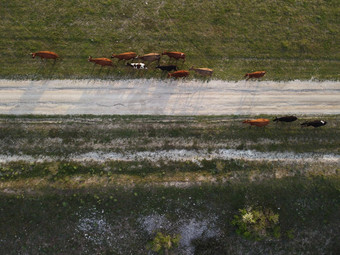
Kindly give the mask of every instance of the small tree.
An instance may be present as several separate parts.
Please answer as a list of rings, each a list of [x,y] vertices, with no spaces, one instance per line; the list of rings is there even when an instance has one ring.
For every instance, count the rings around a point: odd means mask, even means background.
[[[162,254],[169,255],[169,251],[174,247],[177,247],[180,239],[180,235],[176,235],[172,237],[172,236],[164,234],[158,231],[154,239],[149,243],[148,248],[160,254]]]
[[[251,239],[259,240],[272,237],[276,238],[280,238],[279,215],[274,213],[271,209],[264,209],[260,207],[256,209],[249,208],[245,209],[239,209],[240,215],[234,215],[234,220],[233,218],[232,224],[237,227],[236,232],[246,238]]]

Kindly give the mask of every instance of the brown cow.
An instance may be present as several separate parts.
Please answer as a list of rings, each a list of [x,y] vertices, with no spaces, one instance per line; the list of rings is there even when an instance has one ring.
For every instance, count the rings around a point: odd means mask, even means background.
[[[255,71],[257,72],[247,73],[246,73],[244,77],[249,77],[245,80],[248,80],[252,78],[259,78],[263,77],[266,73],[266,71]]]
[[[176,78],[183,77],[187,77],[189,75],[189,71],[185,70],[178,70],[180,71],[176,71],[172,73],[168,73],[168,78],[172,77]]]
[[[31,53],[33,59],[34,58],[37,56],[41,58],[42,59],[52,59],[57,60],[55,59],[59,58],[58,54],[55,53],[50,51],[39,51],[35,53]]]
[[[185,60],[186,55],[184,53],[180,52],[169,52],[165,51],[161,54],[164,55],[166,55],[170,57],[168,58],[173,58],[177,60],[179,59],[183,59],[183,63]]]
[[[188,70],[193,70],[197,73],[203,76],[212,76],[213,70],[208,68],[194,68],[193,66]]]
[[[260,119],[246,120],[242,122],[245,123],[259,127],[262,127],[268,125],[270,121],[268,120],[270,119],[258,118]]]
[[[126,52],[124,53],[119,54],[115,55],[117,54],[112,54],[111,58],[117,58],[120,60],[118,61],[124,60],[128,60],[133,59],[137,57],[137,54],[134,52]]]
[[[88,61],[90,62],[94,62],[96,64],[103,66],[113,66],[113,64],[111,60],[107,58],[93,58],[90,56],[89,55]]]
[[[149,63],[154,61],[158,61],[159,63],[161,56],[161,55],[157,53],[148,53],[150,54],[146,54],[142,56],[137,57],[137,58],[142,60],[143,61],[149,62]]]

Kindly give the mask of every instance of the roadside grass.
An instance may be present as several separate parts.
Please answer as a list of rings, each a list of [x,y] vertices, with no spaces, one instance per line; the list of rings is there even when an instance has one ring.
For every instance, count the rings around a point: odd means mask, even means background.
[[[249,182],[227,185],[204,185],[182,189],[172,187],[138,186],[130,189],[102,187],[64,190],[46,188],[42,193],[37,194],[29,192],[22,194],[0,194],[0,253],[13,254],[27,253],[32,254],[88,254],[92,253],[109,254],[147,254],[146,245],[152,237],[152,231],[165,231],[172,234],[180,234],[183,240],[177,251],[181,254],[188,254],[188,247],[197,254],[210,254],[209,252],[216,250],[223,254],[235,254],[252,252],[261,253],[277,253],[283,250],[295,253],[336,253],[339,230],[339,178],[316,177],[312,178],[291,177],[278,180],[270,180],[253,183]],[[238,209],[249,206],[260,206],[271,209],[278,214],[281,233],[280,239],[259,241],[244,240],[236,234],[231,222]]]
[[[202,149],[212,151],[220,149],[254,150],[263,152],[334,153],[339,153],[340,131],[338,127],[340,123],[339,116],[298,116],[299,120],[292,123],[276,123],[272,122],[264,128],[250,127],[242,123],[243,119],[262,117],[273,119],[275,116],[262,115],[254,116],[183,117],[121,116],[102,117],[86,116],[77,116],[73,119],[68,117],[46,117],[46,118],[31,116],[14,117],[0,116],[0,153],[8,155],[21,153],[27,155],[37,156],[41,155],[61,157],[66,157],[75,153],[80,154],[94,151],[126,153],[140,151],[153,151],[178,149],[197,150]],[[312,119],[322,119],[328,122],[326,126],[319,128],[301,128],[300,123]]]
[[[161,52],[165,50],[184,51],[187,55],[187,61],[180,68],[187,69],[192,66],[214,68],[214,79],[233,80],[242,80],[245,73],[258,70],[267,70],[267,80],[317,79],[324,80],[339,80],[340,58],[339,47],[340,35],[339,8],[336,0],[320,2],[316,0],[306,2],[292,1],[243,1],[241,6],[237,0],[205,1],[160,1],[156,0],[144,1],[127,1],[101,0],[94,3],[86,1],[47,1],[38,0],[33,3],[13,0],[2,2],[0,12],[2,19],[0,31],[3,36],[0,42],[0,77],[16,79],[42,79],[97,78],[103,79],[162,78],[167,77],[158,70],[154,70],[155,64],[151,64],[148,70],[131,70],[114,60],[116,66],[112,69],[96,67],[86,61],[88,56],[99,57],[110,57],[112,53],[135,51],[140,55],[151,52]],[[29,53],[41,50],[51,50],[60,54],[62,60],[56,62],[48,61],[44,62],[30,57]],[[168,58],[163,56],[161,64],[169,63]],[[191,78],[202,79],[192,74]]]
[[[1,115],[0,120],[0,155],[33,155],[38,161],[50,156],[53,160],[44,162],[17,161],[0,164],[0,254],[148,254],[147,244],[158,230],[173,235],[179,234],[182,238],[176,253],[181,254],[276,254],[283,251],[294,254],[336,254],[339,249],[337,240],[340,232],[339,208],[340,204],[340,171],[338,162],[299,161],[295,162],[283,161],[212,160],[180,161],[169,159],[150,161],[144,159],[127,161],[107,160],[103,162],[85,161],[76,162],[68,160],[69,155],[90,152],[118,152],[122,153],[182,149],[215,151],[220,148],[232,148],[240,150],[255,149],[261,151],[315,152],[329,154],[339,154],[339,115],[315,116],[299,116],[298,122],[287,124],[270,124],[264,129],[245,126],[241,121],[248,118],[265,117],[271,119],[275,116],[199,116],[195,117],[169,116],[9,116]],[[236,234],[232,221],[241,208],[258,207],[268,208],[279,215],[280,238],[260,241],[247,240]],[[301,121],[319,118],[328,121],[327,125],[317,129],[300,127]],[[56,161],[53,157],[63,158]]]
[[[152,162],[147,160],[133,161],[119,161],[109,160],[102,163],[92,162],[55,161],[51,162],[35,163],[29,163],[21,161],[6,163],[2,163],[0,167],[0,192],[23,194],[29,190],[34,193],[39,193],[47,188],[63,190],[84,188],[105,187],[110,188],[118,187],[132,188],[136,186],[167,186],[184,187],[197,186],[207,184],[215,185],[222,184],[238,184],[246,182],[252,182],[256,183],[266,180],[273,180],[296,176],[303,177],[330,176],[339,177],[340,173],[339,163],[305,162],[266,161],[230,160],[204,160],[197,161],[161,161]]]

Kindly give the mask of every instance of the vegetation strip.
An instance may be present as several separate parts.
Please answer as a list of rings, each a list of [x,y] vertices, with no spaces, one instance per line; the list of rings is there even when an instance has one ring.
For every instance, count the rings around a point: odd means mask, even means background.
[[[206,1],[182,1],[178,0],[166,1],[122,1],[107,0],[99,1],[94,4],[86,2],[44,1],[39,0],[34,3],[12,0],[3,3],[0,12],[3,21],[0,26],[0,34],[5,34],[0,43],[0,77],[17,79],[94,78],[116,79],[127,78],[165,78],[168,74],[155,69],[156,63],[151,64],[147,70],[135,70],[124,65],[123,61],[117,64],[117,59],[113,59],[115,67],[94,68],[87,60],[89,56],[110,58],[112,54],[132,51],[141,56],[150,52],[177,51],[183,52],[187,55],[185,64],[178,62],[179,68],[188,70],[191,66],[212,68],[214,72],[213,77],[225,80],[241,80],[246,73],[263,70],[268,71],[265,79],[276,80],[309,79],[314,78],[324,80],[339,80],[340,59],[339,38],[338,0],[322,1],[312,0],[307,2],[295,1],[274,1],[268,0],[244,1],[241,8],[238,0]],[[42,50],[54,51],[63,59],[55,63],[31,58],[30,53]],[[161,59],[161,65],[172,63],[164,55]],[[189,77],[202,79],[192,73]]]
[[[0,192],[0,224],[0,252],[7,254],[9,250],[16,254],[25,253],[65,253],[69,254],[86,253],[147,254],[148,242],[154,240],[156,233],[160,231],[168,236],[180,235],[179,246],[174,251],[183,254],[206,254],[214,250],[219,254],[234,254],[252,252],[278,253],[283,250],[298,253],[334,253],[337,249],[337,242],[339,230],[339,179],[323,177],[291,177],[277,180],[271,180],[251,183],[247,182],[229,185],[206,185],[181,189],[173,187],[136,187],[129,189],[99,186],[92,188],[61,190],[48,188],[40,193],[8,194]],[[240,227],[233,225],[234,216],[240,215],[239,208],[250,211],[259,210],[270,210],[280,218],[274,236],[266,235],[263,240],[244,239],[245,232],[236,233]],[[271,233],[272,229],[268,229],[267,234]]]
[[[321,176],[339,178],[340,174],[339,163],[303,162],[277,162],[237,160],[214,160],[205,160],[193,162],[189,161],[180,162],[176,161],[164,161],[152,162],[147,160],[141,161],[108,161],[100,163],[96,162],[84,162],[58,161],[39,163],[30,163],[19,161],[0,165],[0,192],[11,194],[12,193],[20,193],[38,194],[49,188],[61,190],[97,187],[116,187],[130,189],[136,186],[163,186],[165,187],[174,186],[178,188],[186,188],[191,186],[214,185],[225,184],[223,185],[238,184],[246,182],[260,182],[266,180],[273,180],[296,176],[311,177]]]
[[[273,123],[274,116],[265,115],[255,116],[61,116],[2,116],[0,118],[0,154],[6,158],[0,164],[0,253],[24,254],[132,254],[141,255],[167,251],[179,254],[233,254],[254,252],[260,254],[275,254],[284,251],[298,254],[307,253],[336,253],[338,247],[340,191],[339,166],[339,115],[313,116],[297,116],[298,120],[291,123]],[[265,127],[247,127],[241,121],[258,117],[269,119],[270,123]],[[299,124],[316,119],[327,121],[327,125],[317,128],[302,128]],[[245,155],[251,160],[223,157],[225,151],[234,155]],[[262,155],[270,155],[283,160],[253,160]],[[288,160],[294,156],[318,155],[307,160]],[[84,155],[103,157],[103,161],[85,160]],[[8,162],[10,155],[25,156]],[[334,160],[327,160],[326,155],[332,155]],[[120,155],[116,160],[112,160],[112,155]],[[130,154],[140,157],[127,158]],[[36,161],[24,161],[25,157]],[[46,158],[52,161],[38,161]],[[164,154],[169,157],[157,157]]]
[[[340,151],[338,144],[340,143],[339,116],[298,116],[298,120],[292,123],[276,123],[272,122],[267,126],[263,128],[245,126],[241,121],[253,117],[245,116],[198,116],[192,117],[170,116],[105,116],[101,117],[95,116],[56,116],[52,117],[36,116],[4,116],[0,118],[0,155],[25,155],[35,157],[67,158],[73,154],[79,155],[94,152],[100,152],[104,154],[115,153],[119,155],[128,152],[133,153],[147,151],[153,152],[160,151],[182,150],[187,151],[207,151],[207,154],[220,150],[241,151],[256,151],[261,154],[266,152],[275,154],[284,153],[300,154],[309,153],[316,155],[339,155]],[[328,122],[325,126],[318,128],[302,128],[299,124],[312,119],[323,119]],[[261,115],[264,117],[273,120],[275,116]]]

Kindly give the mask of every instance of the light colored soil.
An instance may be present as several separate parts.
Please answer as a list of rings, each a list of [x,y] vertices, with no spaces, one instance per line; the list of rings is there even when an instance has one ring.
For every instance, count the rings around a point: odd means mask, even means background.
[[[340,163],[340,155],[332,154],[301,153],[279,152],[261,152],[253,150],[221,149],[211,152],[204,150],[176,150],[162,151],[162,150],[153,152],[151,151],[133,152],[119,153],[106,153],[98,151],[89,152],[84,154],[74,154],[67,157],[62,157],[36,156],[34,157],[26,155],[0,155],[0,164],[17,161],[34,162],[49,162],[53,161],[66,160],[82,162],[91,161],[95,162],[116,161],[138,161],[147,160],[155,162],[162,160],[163,161],[191,161],[200,164],[200,161],[205,159],[208,160],[217,159],[224,160],[237,159],[261,161],[265,160],[270,161],[277,161],[277,160],[289,162],[313,162],[336,163]]]
[[[198,81],[138,79],[138,80],[48,80],[36,81],[0,80],[0,114],[66,114],[139,114],[162,115],[226,115],[233,114],[240,115],[263,114],[340,114],[340,82],[326,81],[322,82],[310,81],[293,81],[285,82],[263,81],[245,81],[233,82],[214,80],[207,82]]]

